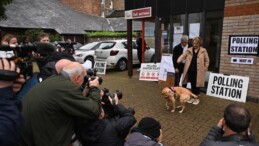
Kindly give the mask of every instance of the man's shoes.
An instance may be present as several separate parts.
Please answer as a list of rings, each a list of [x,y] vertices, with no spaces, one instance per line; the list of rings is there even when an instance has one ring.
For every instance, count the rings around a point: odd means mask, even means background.
[[[191,98],[186,102],[189,103],[193,103],[195,101],[193,100],[195,99]]]
[[[140,67],[137,71],[139,72],[141,69]]]
[[[198,100],[200,99],[194,99],[193,103],[194,105],[198,105],[200,101]]]

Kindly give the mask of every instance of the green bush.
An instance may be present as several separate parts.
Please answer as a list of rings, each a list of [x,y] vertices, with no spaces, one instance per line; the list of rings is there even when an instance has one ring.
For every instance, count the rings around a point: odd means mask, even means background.
[[[127,37],[127,32],[119,32],[105,31],[99,31],[95,32],[89,32],[85,35],[88,37]],[[136,32],[133,32],[132,35],[134,37],[136,36]]]

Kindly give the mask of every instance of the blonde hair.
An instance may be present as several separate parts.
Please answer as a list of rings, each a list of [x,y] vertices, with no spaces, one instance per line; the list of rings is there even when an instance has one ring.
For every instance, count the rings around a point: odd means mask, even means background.
[[[193,44],[195,40],[198,44],[202,45],[200,44],[202,44],[202,39],[199,37],[195,37],[196,38],[193,38],[192,42]]]

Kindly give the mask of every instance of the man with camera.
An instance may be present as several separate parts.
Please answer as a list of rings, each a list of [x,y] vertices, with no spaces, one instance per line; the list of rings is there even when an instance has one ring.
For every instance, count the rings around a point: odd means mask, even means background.
[[[77,133],[81,142],[83,146],[123,146],[125,141],[125,139],[129,132],[131,127],[136,123],[136,120],[134,116],[134,110],[129,108],[125,108],[122,104],[119,104],[119,99],[123,98],[122,97],[122,93],[121,95],[120,92],[112,93],[107,93],[108,90],[101,92],[102,100],[101,98],[102,108],[102,115],[98,121],[94,121],[90,123],[83,120],[78,120],[76,133]]]
[[[251,128],[251,115],[249,111],[244,107],[238,104],[234,103],[227,106],[225,109],[223,118],[221,118],[217,125],[217,126],[212,127],[212,128],[209,133],[205,138],[200,145],[201,146],[258,146],[259,144],[256,144],[255,139],[255,135],[253,135],[250,128]]]
[[[45,80],[31,89],[23,98],[23,109],[22,113],[25,120],[24,124],[23,133],[22,145],[27,146],[45,146],[49,145],[62,146],[68,146],[74,130],[74,122],[75,118],[81,118],[87,120],[98,120],[101,108],[100,103],[100,91],[98,88],[99,84],[98,81],[98,77],[94,80],[89,82],[89,86],[90,90],[87,98],[83,96],[82,92],[79,88],[83,82],[86,72],[82,65],[76,62],[71,62],[62,69],[60,75],[54,76],[49,77]]]
[[[21,106],[21,105],[20,101],[15,98],[15,94],[19,91],[25,81],[23,75],[18,75],[16,79],[13,79],[16,81],[10,80],[6,80],[6,75],[11,73],[20,72],[19,68],[16,68],[16,65],[11,60],[10,62],[5,59],[0,59],[0,96],[1,94],[0,101],[0,109],[1,107],[0,114],[0,145],[3,146],[14,146],[18,144],[19,142],[22,125]]]

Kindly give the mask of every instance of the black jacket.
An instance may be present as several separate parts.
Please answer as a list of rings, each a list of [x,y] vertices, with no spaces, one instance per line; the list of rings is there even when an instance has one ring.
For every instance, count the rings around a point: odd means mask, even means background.
[[[15,93],[14,95],[11,85],[10,87],[2,88],[0,90],[0,96],[1,94],[0,101],[0,145],[3,146],[14,146],[18,145],[20,139],[23,120],[21,114],[21,101],[15,98]]]
[[[79,121],[77,124],[78,131],[77,132],[80,141],[82,142],[83,146],[123,146],[125,141],[125,139],[129,132],[131,127],[136,123],[136,119],[133,115],[132,110],[126,109],[123,105],[119,104],[117,105],[119,113],[119,116],[118,116],[114,118],[105,118],[101,120],[95,121],[97,122],[88,123],[84,123]]]
[[[200,145],[201,146],[259,146],[259,144],[256,144],[255,141],[255,136],[253,135],[249,136],[235,135],[225,136],[223,138],[223,133],[222,129],[216,126],[214,126],[210,131],[206,137],[204,139]]]
[[[181,43],[179,44],[178,45],[174,47],[173,52],[173,62],[174,68],[179,68],[179,64],[177,63],[177,59],[178,59],[181,54],[182,56],[183,51],[183,47],[182,49]]]

